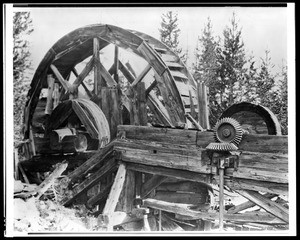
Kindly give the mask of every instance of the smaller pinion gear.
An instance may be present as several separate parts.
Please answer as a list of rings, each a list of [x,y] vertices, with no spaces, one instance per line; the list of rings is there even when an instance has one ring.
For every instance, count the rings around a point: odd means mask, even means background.
[[[219,120],[216,124],[214,128],[214,135],[216,142],[223,143],[231,143],[235,145],[236,147],[241,142],[244,131],[243,130],[239,123],[234,119],[229,117],[227,117]]]

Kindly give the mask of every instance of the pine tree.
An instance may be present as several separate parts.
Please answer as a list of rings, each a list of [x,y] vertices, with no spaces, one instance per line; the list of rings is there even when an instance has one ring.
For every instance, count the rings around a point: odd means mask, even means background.
[[[29,41],[25,39],[27,35],[31,34],[33,30],[32,25],[32,20],[29,12],[15,12],[13,18],[13,36],[14,40],[13,53],[13,64],[14,94],[14,132],[15,140],[21,140],[22,138],[21,130],[23,122],[22,121],[23,108],[24,108],[26,100],[26,95],[28,91],[29,87],[29,79],[26,78],[25,71],[29,69],[31,65],[30,58],[29,45]]]
[[[218,81],[217,74],[218,67],[217,58],[217,54],[216,50],[219,44],[219,42],[215,40],[215,38],[213,35],[212,24],[210,18],[208,18],[207,22],[202,30],[202,34],[201,37],[198,37],[198,46],[196,49],[196,63],[193,68],[194,72],[195,72],[194,77],[196,81],[202,81],[209,87],[209,91],[208,95],[209,99],[210,117],[212,123],[216,122],[215,112],[216,114],[218,107],[216,104],[216,96],[220,91],[220,81]]]
[[[166,12],[168,13],[163,14],[161,18],[162,20],[161,24],[161,28],[159,29],[160,35],[160,40],[173,50],[176,54],[180,56],[181,60],[185,63],[187,59],[187,55],[186,53],[182,53],[182,48],[179,47],[179,38],[180,30],[178,27],[178,15],[176,12],[175,14],[171,11]]]
[[[221,67],[220,70],[220,76],[225,86],[225,90],[223,98],[223,104],[226,108],[236,102],[236,94],[240,91],[241,85],[240,83],[243,78],[243,75],[245,72],[244,66],[246,62],[245,55],[244,44],[241,37],[241,29],[239,29],[235,14],[234,12],[230,21],[230,25],[226,27],[224,31],[223,30],[224,42],[222,53],[220,50],[221,55],[219,58]]]

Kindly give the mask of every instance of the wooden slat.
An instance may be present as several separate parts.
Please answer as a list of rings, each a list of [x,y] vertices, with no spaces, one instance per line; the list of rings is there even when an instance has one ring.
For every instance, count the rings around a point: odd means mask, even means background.
[[[127,168],[136,171],[147,173],[169,177],[182,180],[187,180],[197,182],[207,183],[211,183],[211,176],[207,174],[201,174],[193,172],[183,170],[179,170],[170,168],[160,167],[148,165],[131,163],[127,163]]]
[[[111,188],[111,190],[108,197],[102,214],[105,215],[109,215],[113,213],[111,212],[114,212],[122,190],[125,180],[126,173],[126,169],[125,164],[121,163],[118,168],[117,175],[116,173],[115,179]]]
[[[147,207],[151,207],[152,208],[183,215],[191,217],[195,219],[218,220],[220,214],[216,212],[203,212],[191,210],[187,207],[190,205],[185,204],[171,203],[163,201],[152,199],[143,199],[143,205]],[[224,220],[227,221],[252,222],[264,223],[273,224],[284,224],[285,222],[279,219],[268,213],[260,212],[253,212],[255,213],[232,214],[224,213]]]
[[[65,90],[65,91],[69,91],[70,89],[71,84],[63,78],[59,71],[56,67],[55,65],[51,64],[50,67],[58,80],[61,84]]]
[[[256,204],[250,201],[246,201],[246,202],[240,204],[236,206],[234,206],[229,209],[228,209],[227,213],[231,213],[232,214],[237,213],[244,210],[255,206]],[[271,199],[278,195],[277,194],[267,193],[263,195],[265,196],[263,197],[269,198],[267,199]]]
[[[255,191],[245,190],[246,191],[240,190],[236,190],[239,194],[253,202],[264,209],[268,212],[281,219],[287,223],[289,222],[289,213],[288,209],[275,202],[264,196]]]
[[[161,57],[164,62],[177,62],[178,58],[177,56],[168,54],[161,54]]]
[[[98,62],[95,58],[95,63],[96,61],[100,69],[100,72],[102,76],[106,82],[107,86],[109,87],[113,87],[117,85],[117,83],[112,77],[109,73],[101,63],[99,60]]]
[[[120,70],[128,81],[131,83],[133,83],[135,79],[135,78],[129,71],[124,64],[120,61],[119,62],[119,68]]]
[[[54,88],[54,84],[55,80],[52,75],[51,73],[51,75],[47,75],[47,82],[48,86],[47,99],[45,110],[45,114],[49,114],[49,116],[52,112],[53,108],[53,100],[52,96]]]
[[[205,204],[207,198],[207,194],[200,193],[182,192],[159,191],[158,191],[156,191],[155,196],[151,198],[164,201],[175,203],[180,203],[191,204],[197,206],[201,209],[204,210],[204,209],[208,210],[210,208],[210,204]]]
[[[118,60],[119,54],[119,50],[118,46],[115,46],[114,57],[114,72],[113,70],[114,80],[117,82],[119,82],[119,78],[118,74],[119,68],[119,58]],[[111,74],[109,70],[108,72]]]
[[[93,68],[94,64],[94,59],[92,56],[91,58],[82,71],[79,75],[75,80],[73,84],[72,85],[72,90],[76,89],[90,72]]]
[[[165,61],[165,64],[170,68],[180,68],[180,69],[184,68],[184,66],[176,62],[171,62]]]
[[[89,133],[92,137],[93,138],[97,139],[99,135],[99,133],[98,129],[97,129],[92,121],[88,116],[84,110],[77,101],[72,101],[72,107],[76,113],[80,120],[84,125]]]
[[[101,77],[99,64],[96,63],[100,62],[100,52],[99,54],[100,49],[100,45],[99,40],[98,38],[94,38],[93,41],[93,58],[97,61],[94,61],[94,92],[97,96],[100,90],[101,84]]]
[[[197,129],[201,131],[205,131],[204,130],[196,120],[188,113],[186,113],[186,116],[196,128]]]
[[[134,81],[133,83],[132,81],[131,87],[135,86],[135,85],[141,81],[142,81],[142,80],[151,69],[152,68],[150,64],[149,63],[146,67]]]
[[[115,170],[116,164],[114,160],[112,159],[108,161],[102,166],[102,167],[91,176],[87,179],[82,182],[78,185],[72,190],[72,196],[70,197],[66,197],[62,202],[64,206],[69,206],[76,198],[99,182],[100,180],[101,179],[106,176],[110,173]]]
[[[209,113],[208,109],[207,98],[207,92],[205,84],[202,82],[198,82],[197,84],[198,102],[198,117],[200,125],[203,126],[204,129],[210,129],[209,118],[207,117],[209,117],[208,113]]]
[[[150,179],[145,183],[143,184],[142,189],[141,198],[144,198],[148,196],[148,194],[149,194],[162,183],[167,180],[167,177],[158,175],[153,175],[151,179]]]
[[[172,76],[175,77],[182,79],[187,79],[185,80],[189,79],[185,76],[187,75],[185,75],[179,71],[176,71],[170,70]]]

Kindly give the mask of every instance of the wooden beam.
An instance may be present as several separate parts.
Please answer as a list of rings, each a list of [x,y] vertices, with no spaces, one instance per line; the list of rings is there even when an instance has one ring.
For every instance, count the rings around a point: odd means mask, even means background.
[[[190,104],[191,116],[193,116],[193,118],[197,118],[197,113],[196,112],[194,103],[192,93],[190,89],[189,92]]]
[[[111,215],[115,210],[120,195],[123,188],[124,182],[125,182],[126,170],[125,164],[121,163],[119,166],[115,179],[111,188],[111,190],[108,197],[102,214],[105,215]]]
[[[105,200],[109,193],[112,185],[112,183],[111,183],[109,184],[108,184],[102,189],[101,190],[100,192],[93,196],[88,200],[86,204],[88,208],[92,208],[93,207],[97,204],[99,204]],[[102,186],[100,187],[102,188]]]
[[[116,167],[116,164],[114,160],[112,159],[111,159],[105,163],[101,168],[94,173],[92,175],[90,178],[88,178],[75,187],[73,188],[71,196],[70,196],[65,197],[62,201],[62,204],[65,206],[69,206],[78,196],[85,192],[99,182],[102,178],[106,176],[110,173],[114,171]]]
[[[105,158],[106,159],[113,155],[112,154],[114,142],[109,142],[105,147],[100,149],[92,156],[86,161],[72,172],[68,174],[69,184],[69,186],[73,183],[79,179],[84,176],[94,168],[99,165],[103,164]]]
[[[253,202],[264,209],[268,212],[281,219],[287,223],[289,222],[289,210],[281,205],[277,203],[262,195],[255,191],[245,190],[236,190],[239,194]]]
[[[150,64],[149,63],[146,67],[135,80],[131,83],[131,87],[133,87],[143,79],[151,69],[152,68]]]
[[[100,45],[99,40],[98,38],[94,38],[93,41],[93,57],[95,61],[94,62],[94,90],[95,95],[99,95],[98,94],[100,90],[101,84],[101,79],[100,68],[98,62],[100,62],[100,55],[99,53],[100,49]]]
[[[168,177],[157,175],[153,175],[147,182],[142,185],[142,189],[141,198],[144,198],[148,196],[148,194],[149,194],[162,183],[165,182]]]
[[[128,81],[130,82],[128,83],[133,83],[135,79],[135,78],[129,71],[123,63],[119,60],[119,68],[120,70]]]
[[[240,204],[236,206],[234,206],[227,210],[227,213],[231,213],[232,214],[237,213],[244,210],[255,206],[256,204],[251,201],[247,201],[245,202]],[[275,197],[275,196],[279,196],[277,194],[267,193],[263,195],[265,196],[263,197],[269,198],[267,199],[271,199]]]
[[[118,60],[119,54],[119,50],[118,46],[115,46],[115,50],[114,61],[114,79],[118,84],[119,80],[118,72],[119,70],[119,58]]]
[[[204,129],[208,129],[210,128],[209,124],[208,115],[207,94],[206,87],[204,83],[202,82],[198,82],[197,84],[198,110],[198,116],[200,125],[203,126]]]
[[[85,84],[83,80],[81,83],[81,84],[86,92],[91,99],[93,96],[93,95],[89,90]],[[79,77],[79,75],[76,69],[74,68],[72,68],[72,71],[77,79],[78,75]]]
[[[79,75],[75,80],[73,84],[72,85],[72,91],[75,91],[81,83],[90,72],[93,68],[94,64],[94,59],[92,56],[91,58],[82,71]]]
[[[53,100],[52,96],[54,88],[54,84],[55,80],[52,75],[53,74],[49,74],[48,76],[47,74],[47,82],[48,86],[47,99],[45,110],[45,114],[49,114],[49,116],[52,112],[53,108]]]
[[[147,173],[164,176],[183,180],[187,180],[196,182],[207,183],[211,183],[210,175],[206,174],[200,174],[188,171],[182,170],[178,170],[169,168],[152,166],[140,164],[131,163],[127,163],[127,168],[136,171]]]
[[[185,114],[185,115],[191,122],[196,128],[197,130],[204,131],[204,130],[196,120],[188,113]]]
[[[99,135],[99,131],[98,130],[95,126],[90,118],[84,110],[77,101],[72,101],[72,107],[80,120],[84,125],[91,136],[93,138],[98,139]]]
[[[96,60],[94,60],[98,63],[100,70],[101,75],[104,79],[105,80],[108,87],[114,87],[118,84],[117,83],[112,77],[110,74],[101,63],[100,61]]]
[[[185,204],[171,203],[159,200],[151,199],[143,199],[143,205],[148,207],[178,214],[186,216],[189,216],[194,219],[217,220],[218,220],[219,216],[218,212],[205,212],[190,210],[188,207],[191,205]],[[253,222],[273,224],[285,224],[285,222],[279,219],[268,213],[262,212],[253,212],[249,213],[237,214],[232,214],[224,213],[224,220],[227,221],[250,222]]]
[[[145,95],[147,98],[150,92],[151,91],[156,87],[157,83],[157,82],[154,78],[154,81],[150,84],[151,85],[147,87],[145,91]]]
[[[54,74],[65,90],[67,92],[71,91],[70,90],[71,84],[63,78],[63,77],[60,73],[58,69],[57,69],[55,65],[51,64],[50,67],[52,70]]]

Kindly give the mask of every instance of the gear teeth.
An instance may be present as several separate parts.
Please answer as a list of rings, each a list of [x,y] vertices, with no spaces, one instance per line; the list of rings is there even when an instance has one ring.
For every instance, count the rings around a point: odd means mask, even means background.
[[[232,143],[238,146],[242,139],[242,137],[244,133],[244,131],[240,125],[235,119],[228,117],[227,117],[219,120],[216,124],[214,128],[214,137],[215,141],[220,143],[223,142],[228,143]],[[224,124],[227,124],[232,126],[234,128],[235,132],[235,136],[229,141],[223,140],[225,139],[220,138],[220,133],[218,132],[219,128]]]
[[[216,151],[234,151],[238,150],[238,147],[232,143],[226,143],[222,142],[224,143],[210,143],[206,148],[206,149]]]

